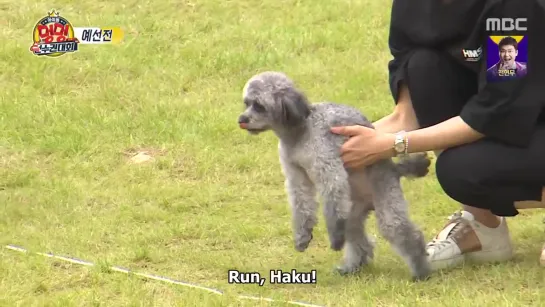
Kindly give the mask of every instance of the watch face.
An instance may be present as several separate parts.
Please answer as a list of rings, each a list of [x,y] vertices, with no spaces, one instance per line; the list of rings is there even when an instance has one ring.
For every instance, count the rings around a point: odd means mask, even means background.
[[[405,147],[404,143],[400,142],[400,143],[395,144],[395,150],[398,152],[403,152],[405,148]]]

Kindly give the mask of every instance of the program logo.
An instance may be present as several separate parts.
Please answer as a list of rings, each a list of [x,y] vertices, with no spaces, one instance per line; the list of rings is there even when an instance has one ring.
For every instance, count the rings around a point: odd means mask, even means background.
[[[87,44],[117,44],[122,41],[124,34],[120,27],[98,27],[94,26],[88,27],[75,27],[65,18],[60,16],[59,12],[52,10],[47,16],[38,21],[33,30],[33,43],[29,50],[35,55],[39,56],[58,57],[66,53],[78,51],[80,45]]]
[[[58,57],[69,52],[74,52],[78,50],[78,46],[79,40],[75,37],[74,28],[71,23],[54,10],[40,20],[38,21],[33,30],[33,43],[29,50],[35,55],[40,56]]]

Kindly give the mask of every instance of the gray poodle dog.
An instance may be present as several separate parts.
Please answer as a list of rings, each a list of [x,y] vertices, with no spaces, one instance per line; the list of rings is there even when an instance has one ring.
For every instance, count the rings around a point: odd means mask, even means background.
[[[291,79],[281,72],[267,71],[253,76],[246,83],[243,90],[243,98],[245,109],[238,119],[239,126],[254,135],[271,129],[279,139],[279,155],[283,173],[286,178],[285,185],[292,210],[292,225],[295,249],[302,252],[307,248],[313,237],[312,233],[317,221],[316,213],[318,205],[315,199],[317,192],[324,199],[323,209],[331,248],[336,251],[344,249],[343,263],[336,270],[342,274],[354,273],[373,259],[373,246],[365,233],[365,221],[370,211],[374,211],[380,232],[409,266],[414,280],[426,279],[430,273],[423,234],[409,219],[407,204],[401,188],[400,177],[421,177],[427,174],[430,161],[425,154],[414,155],[395,164],[390,158],[361,169],[345,169],[340,154],[340,148],[347,138],[330,132],[332,126],[360,125],[373,128],[372,124],[354,107],[327,102],[310,104],[305,94],[295,87]]]

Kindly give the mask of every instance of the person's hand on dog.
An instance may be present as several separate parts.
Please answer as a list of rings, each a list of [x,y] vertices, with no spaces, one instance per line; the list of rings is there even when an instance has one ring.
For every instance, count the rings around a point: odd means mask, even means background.
[[[393,146],[396,138],[394,134],[385,133],[381,133],[372,128],[357,125],[353,126],[332,127],[331,132],[349,137],[350,137],[343,145],[341,148],[341,157],[346,168],[358,168],[370,165],[383,159],[395,157],[395,153]]]

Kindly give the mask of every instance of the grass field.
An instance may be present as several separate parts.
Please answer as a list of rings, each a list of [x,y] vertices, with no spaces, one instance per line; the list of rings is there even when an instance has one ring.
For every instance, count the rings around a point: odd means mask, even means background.
[[[113,2],[99,1],[16,2],[9,0],[0,3],[3,16],[0,21],[0,245],[16,244],[37,252],[52,252],[98,263],[97,267],[84,267],[0,248],[0,306],[281,306],[285,304],[237,300],[239,294],[264,296],[280,300],[297,300],[332,306],[545,306],[545,269],[538,267],[538,254],[544,238],[541,211],[527,211],[509,222],[516,247],[516,259],[504,265],[471,266],[436,274],[428,282],[410,283],[407,267],[379,235],[372,217],[369,232],[378,236],[375,263],[355,277],[339,277],[331,270],[342,254],[329,250],[322,217],[310,247],[304,254],[293,250],[289,212],[277,155],[276,138],[270,133],[252,138],[237,127],[236,120],[242,108],[241,88],[251,75],[262,70],[284,70],[304,89],[312,101],[329,100],[357,106],[373,121],[388,113],[393,106],[387,84],[389,3],[368,0],[352,1],[297,0],[177,1],[170,0]],[[54,7],[75,26],[121,26],[125,31],[124,43],[116,46],[83,45],[78,52],[57,58],[38,58],[29,52],[34,24]],[[448,215],[459,207],[441,192],[433,173],[427,179],[403,183],[413,219],[430,239],[444,224]],[[228,269],[266,274],[273,269],[317,270],[317,283],[309,285],[227,285]],[[109,271],[110,264],[221,289],[227,293],[222,296]],[[148,150],[155,160],[149,163],[129,164],[129,155],[140,150]]]

